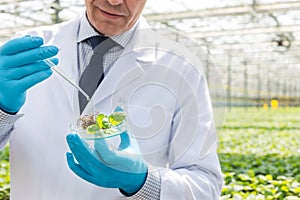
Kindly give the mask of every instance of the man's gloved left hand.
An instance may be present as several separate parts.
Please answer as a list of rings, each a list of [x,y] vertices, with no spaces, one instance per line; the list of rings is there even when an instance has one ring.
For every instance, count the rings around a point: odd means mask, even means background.
[[[67,161],[70,169],[81,178],[89,182],[102,187],[113,188],[118,188],[129,196],[133,195],[141,189],[146,179],[148,168],[141,155],[137,152],[131,153],[125,151],[134,144],[133,140],[129,136],[127,132],[123,132],[120,136],[121,140],[118,150],[114,151],[110,149],[105,139],[96,139],[94,145],[94,149],[88,147],[88,145],[85,141],[81,140],[79,136],[75,134],[71,134],[67,135],[67,142],[72,153],[67,152]],[[76,162],[74,159],[75,156]]]

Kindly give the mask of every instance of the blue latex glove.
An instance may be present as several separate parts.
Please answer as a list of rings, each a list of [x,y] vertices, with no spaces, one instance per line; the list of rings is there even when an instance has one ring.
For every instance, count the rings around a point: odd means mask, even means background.
[[[43,39],[39,37],[34,37],[26,36],[24,37],[10,40],[0,47],[0,108],[5,111],[9,113],[16,113],[21,108],[25,101],[26,95],[26,90],[49,77],[52,73],[52,71],[47,64],[45,64],[42,60],[52,57],[58,53],[58,48],[53,46],[47,46],[41,47],[43,44]],[[56,64],[58,63],[58,59],[51,59]]]
[[[71,134],[67,135],[67,141],[72,153],[67,153],[67,161],[70,169],[81,178],[89,182],[102,187],[113,188],[118,188],[129,196],[132,195],[140,190],[146,180],[148,168],[142,157],[138,152],[132,153],[126,152],[126,149],[131,147],[132,141],[126,131],[120,135],[121,139],[121,142],[117,151],[112,151],[109,147],[105,139],[99,139],[95,140],[94,149],[89,148],[87,143],[79,138],[79,136],[75,134]],[[74,157],[76,158],[77,162],[75,162]]]

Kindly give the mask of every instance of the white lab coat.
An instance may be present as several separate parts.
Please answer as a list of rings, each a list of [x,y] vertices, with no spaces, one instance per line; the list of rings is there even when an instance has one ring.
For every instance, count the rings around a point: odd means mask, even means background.
[[[93,104],[99,112],[111,113],[116,105],[122,105],[128,114],[129,128],[131,133],[137,137],[142,152],[146,161],[159,169],[161,176],[161,200],[172,200],[176,199],[189,200],[193,199],[202,200],[216,199],[221,190],[222,178],[215,145],[216,138],[210,102],[204,79],[201,73],[197,70],[184,58],[166,50],[169,46],[172,50],[181,49],[167,41],[163,46],[160,39],[149,30],[142,34],[143,20],[141,24],[138,28],[138,32],[125,50],[122,57],[116,62],[99,87],[84,112],[93,111]],[[20,113],[26,114],[16,123],[10,143],[11,181],[11,200],[25,199],[32,200],[112,200],[124,197],[117,189],[102,188],[89,183],[76,176],[67,166],[65,155],[68,149],[65,137],[70,132],[69,125],[79,114],[77,91],[63,79],[54,73],[49,79],[35,86],[28,91],[26,102]],[[54,44],[60,48],[59,57],[59,66],[72,80],[78,80],[77,67],[77,48],[76,37],[80,19],[77,18],[69,22],[49,27],[34,29],[20,34],[38,35],[44,38],[47,45]]]

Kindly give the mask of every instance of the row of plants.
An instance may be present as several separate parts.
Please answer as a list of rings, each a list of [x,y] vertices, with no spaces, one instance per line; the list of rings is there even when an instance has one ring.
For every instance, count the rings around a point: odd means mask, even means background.
[[[284,108],[272,110],[267,110],[251,108],[246,110],[243,108],[235,108],[226,114],[225,122],[223,128],[220,138],[219,149],[220,160],[224,177],[224,185],[222,191],[221,200],[237,200],[241,199],[258,200],[262,199],[273,200],[300,200],[300,108]]]
[[[0,200],[9,200],[10,194],[10,184],[9,167],[9,149],[10,148],[6,147],[1,151],[0,152]]]
[[[235,108],[225,114],[225,121],[221,133],[219,143],[219,153],[221,165],[224,176],[224,187],[223,185],[221,200],[278,200],[300,200],[300,108],[284,108],[273,110],[251,109]],[[8,200],[10,191],[9,162],[9,151],[7,146],[4,150],[0,151],[0,200]]]

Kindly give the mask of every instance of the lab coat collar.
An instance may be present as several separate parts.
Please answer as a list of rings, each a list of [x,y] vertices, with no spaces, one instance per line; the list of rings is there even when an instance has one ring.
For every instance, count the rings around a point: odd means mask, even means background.
[[[155,54],[156,48],[156,43],[157,35],[151,28],[144,17],[141,16],[139,20],[139,26],[136,32],[135,36],[131,42],[128,46],[124,51],[123,55],[127,54],[130,51],[136,52],[137,57],[137,61],[141,62],[150,63],[155,61],[157,59],[155,58],[156,52]]]

